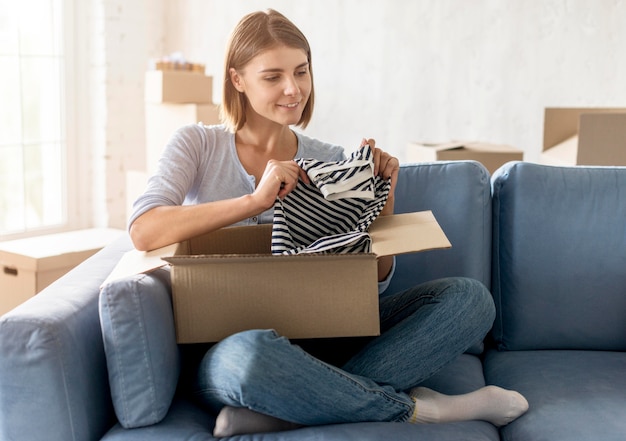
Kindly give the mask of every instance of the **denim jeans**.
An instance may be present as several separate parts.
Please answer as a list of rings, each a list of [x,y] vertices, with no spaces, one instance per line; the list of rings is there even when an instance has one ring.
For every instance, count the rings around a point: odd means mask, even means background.
[[[244,407],[288,421],[304,425],[370,421],[407,421],[415,406],[406,392],[434,374],[484,337],[491,327],[495,316],[495,308],[489,291],[479,282],[466,278],[447,278],[426,283],[399,293],[383,297],[380,302],[381,335],[367,340],[341,368],[321,360],[272,330],[253,330],[241,332],[224,339],[208,350],[200,364],[194,393],[203,403],[215,412],[225,405]]]

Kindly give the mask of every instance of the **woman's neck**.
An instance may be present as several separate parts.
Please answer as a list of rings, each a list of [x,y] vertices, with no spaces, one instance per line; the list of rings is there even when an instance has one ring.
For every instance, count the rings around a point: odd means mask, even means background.
[[[273,156],[282,157],[295,155],[297,148],[297,138],[294,132],[287,126],[264,127],[266,128],[253,127],[246,123],[242,128],[235,133],[235,140],[238,145],[243,147],[252,148],[260,153],[264,153]]]
[[[243,128],[235,133],[235,144],[238,157],[240,162],[248,174],[254,176],[257,183],[260,181],[267,163],[270,160],[287,161],[293,160],[296,155],[298,146],[297,135],[286,126],[279,130],[267,130],[265,131],[253,130],[245,124]]]

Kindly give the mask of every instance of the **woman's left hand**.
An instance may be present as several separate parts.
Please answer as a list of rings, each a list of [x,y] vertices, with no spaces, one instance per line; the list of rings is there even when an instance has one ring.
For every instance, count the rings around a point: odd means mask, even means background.
[[[391,187],[389,195],[389,198],[393,199],[394,193],[399,171],[399,160],[395,157],[379,148],[375,148],[376,141],[373,139],[364,139],[362,140],[361,147],[369,143],[374,155],[374,175],[382,177],[383,179],[387,179],[391,178]],[[393,207],[393,203],[391,204],[387,204]],[[383,213],[387,215],[392,213]]]
[[[374,154],[374,175],[386,179],[391,178],[391,185],[388,197],[385,205],[383,209],[380,213],[381,216],[394,214],[394,193],[399,173],[399,160],[395,157],[384,151],[375,147],[375,139],[364,139],[361,144],[362,147],[368,143]],[[393,256],[383,256],[378,259],[378,281],[384,281],[389,275],[393,266]]]

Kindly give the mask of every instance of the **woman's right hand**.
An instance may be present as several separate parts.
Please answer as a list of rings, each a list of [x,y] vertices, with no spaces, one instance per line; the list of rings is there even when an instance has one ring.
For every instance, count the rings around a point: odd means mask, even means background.
[[[304,170],[294,161],[284,161],[270,160],[267,164],[261,179],[252,195],[257,200],[262,211],[269,209],[275,204],[276,197],[283,198],[296,187],[299,177],[306,183],[310,183],[308,176]]]

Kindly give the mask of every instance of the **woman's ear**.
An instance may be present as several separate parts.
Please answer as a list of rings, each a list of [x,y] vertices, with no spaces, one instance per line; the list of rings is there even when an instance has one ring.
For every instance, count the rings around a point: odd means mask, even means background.
[[[244,92],[243,81],[242,77],[240,75],[235,68],[230,68],[229,71],[230,78],[231,82],[235,88],[238,92]]]

